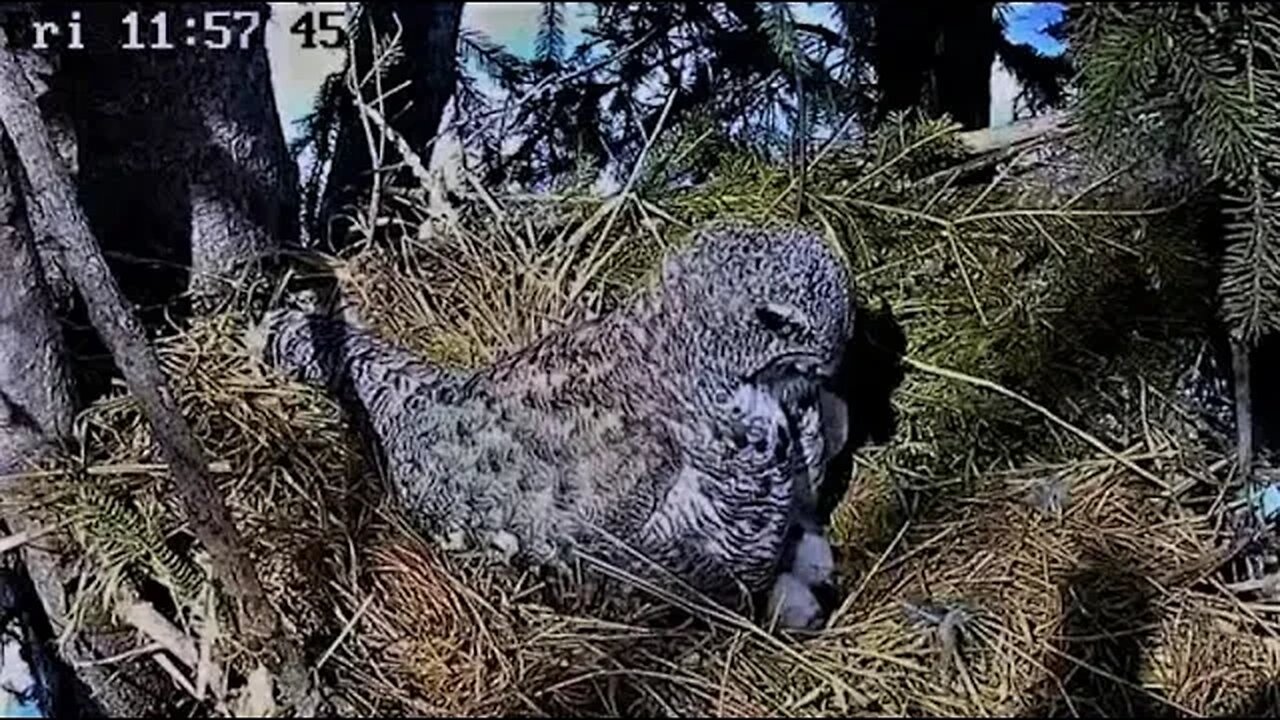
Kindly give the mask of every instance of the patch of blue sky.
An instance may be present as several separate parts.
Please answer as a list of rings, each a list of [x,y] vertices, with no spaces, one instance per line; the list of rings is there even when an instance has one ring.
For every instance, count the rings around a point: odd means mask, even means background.
[[[277,100],[287,136],[292,139],[301,133],[296,121],[310,111],[317,88],[325,75],[341,66],[341,50],[302,49],[299,38],[287,30],[302,12],[340,10],[344,3],[271,3],[274,15],[266,33]],[[543,4],[535,2],[469,2],[464,5],[462,23],[464,27],[482,32],[516,56],[530,59],[535,53]],[[1043,31],[1061,16],[1065,6],[1061,3],[1005,3],[1008,38],[1016,42],[1027,43],[1048,55],[1058,55],[1066,48]],[[586,39],[585,29],[593,23],[593,8],[585,2],[563,3],[566,48],[569,52]],[[789,3],[797,21],[837,28],[829,3]],[[476,73],[479,89],[490,95],[500,95],[493,82],[482,73]]]
[[[5,708],[5,717],[14,718],[38,718],[43,717],[41,710],[34,701],[23,701]]]
[[[481,3],[469,2],[464,5],[462,23],[465,27],[483,32],[493,41],[502,45],[512,54],[525,59],[531,58],[535,55],[538,32],[541,26],[542,3],[532,2],[489,2]],[[562,3],[566,51],[570,51],[585,39],[583,31],[593,20],[593,9],[587,3]]]
[[[542,3],[516,2],[493,2],[489,3],[467,3],[464,8],[463,26],[483,31],[494,41],[502,44],[515,55],[526,58],[532,57],[535,49]],[[1015,42],[1030,44],[1046,55],[1059,55],[1065,50],[1064,45],[1044,32],[1047,26],[1060,19],[1064,11],[1063,3],[1007,2],[1007,36]],[[591,22],[591,9],[586,3],[564,3],[566,43],[571,48],[584,39],[583,29]],[[802,22],[836,28],[831,8],[827,3],[789,2],[795,18]]]
[[[1062,54],[1065,49],[1064,44],[1048,35],[1044,30],[1051,24],[1061,19],[1066,6],[1060,3],[1009,3],[1006,18],[1006,36],[1013,42],[1029,44],[1045,55],[1054,56]]]
[[[788,3],[795,21],[817,25],[823,25],[835,29],[836,25],[833,14],[833,7],[827,3],[797,2]]]

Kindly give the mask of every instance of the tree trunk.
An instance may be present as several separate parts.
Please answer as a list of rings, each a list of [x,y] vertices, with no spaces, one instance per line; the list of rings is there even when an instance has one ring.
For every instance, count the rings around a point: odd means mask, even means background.
[[[42,211],[64,228],[61,239],[71,277],[87,305],[92,323],[112,351],[134,398],[138,401],[169,464],[173,479],[195,534],[209,552],[215,573],[228,597],[236,601],[240,629],[252,639],[265,640],[275,635],[279,627],[228,511],[208,471],[204,455],[176,406],[154,351],[150,346],[137,316],[125,300],[98,247],[69,178],[39,114],[31,88],[8,50],[0,47],[0,123],[11,139]]]
[[[42,50],[19,50],[15,54],[29,81],[36,87],[42,112],[47,121],[60,155],[74,176],[77,171],[74,130],[66,94],[60,91],[53,79],[61,60],[61,53],[54,49]],[[46,289],[52,301],[55,312],[62,313],[70,308],[75,290],[66,274],[63,260],[51,235],[56,229],[47,226],[37,207],[27,201],[23,207],[26,223],[29,228],[45,279]],[[30,190],[20,172],[11,177],[14,192],[29,198]],[[35,8],[27,7],[24,11],[33,15]]]
[[[22,472],[56,442],[69,437],[75,409],[67,353],[40,255],[32,241],[27,212],[33,208],[24,203],[20,189],[25,184],[9,139],[0,131],[0,262],[4,269],[0,286],[0,474]],[[164,682],[149,664],[131,670],[129,682],[122,682],[105,668],[87,667],[76,673],[66,663],[112,656],[132,647],[131,635],[97,627],[84,627],[60,653],[54,649],[55,640],[65,627],[69,603],[64,591],[75,579],[75,569],[61,562],[60,537],[52,536],[24,546],[21,564],[14,563],[3,573],[6,610],[14,612],[27,650],[41,708],[48,716],[69,716],[101,713],[126,716],[161,712]],[[6,511],[2,524],[9,533],[33,529],[29,517]]]
[[[257,12],[262,22],[241,49],[238,30],[227,49],[125,50],[126,29],[120,20],[132,6],[121,3],[92,4],[82,8],[86,49],[67,53],[62,75],[73,99],[80,166],[79,185],[91,226],[133,301],[146,307],[168,302],[189,289],[201,309],[226,298],[259,256],[297,238],[297,170],[287,150],[271,84],[263,33],[269,18],[268,3],[149,3],[139,23],[151,33],[151,16],[163,10],[170,19],[172,42],[182,39],[182,18],[200,18],[212,10]]]
[[[74,410],[71,378],[67,364],[67,353],[46,280],[23,209],[19,183],[14,181],[12,151],[6,136],[0,133],[0,266],[3,270],[0,286],[0,474],[6,468],[20,469],[24,453],[32,451],[46,439],[58,440],[69,436]]]
[[[189,183],[191,210],[191,290],[196,297],[216,299],[228,293],[227,282],[235,283],[240,272],[261,267],[255,257],[297,240],[298,204],[298,171],[288,152],[275,99],[262,30],[258,31],[247,50],[203,50],[189,59],[189,76],[197,82],[190,107],[202,120],[193,140],[194,167]],[[267,3],[244,3],[237,6],[261,11],[264,27],[270,14]],[[186,12],[207,11],[205,3],[184,3]]]
[[[426,146],[437,134],[443,113],[456,88],[457,68],[456,54],[463,4],[459,2],[434,3],[366,3],[363,7],[367,14],[362,23],[372,22],[379,43],[386,43],[397,31],[397,17],[402,28],[401,44],[404,55],[401,61],[384,69],[381,86],[384,93],[406,82],[410,85],[385,99],[385,107],[377,107],[377,85],[370,79],[361,89],[361,98],[375,106],[417,153],[427,158]],[[369,174],[374,168],[363,124],[348,91],[342,99],[338,134],[317,217],[316,237],[328,236],[333,247],[342,247],[353,224],[340,218],[369,186]],[[355,30],[355,55],[352,59],[361,78],[368,76],[373,66],[373,45],[366,25]],[[393,183],[411,180],[412,175],[390,178]]]
[[[874,61],[881,97],[879,112],[881,119],[891,111],[918,108],[926,117],[935,118],[947,114],[968,130],[988,127],[990,120],[990,81],[999,29],[994,17],[994,3],[939,3],[926,6],[897,2],[876,3]]]
[[[283,637],[220,495],[208,476],[202,454],[173,403],[154,354],[128,301],[166,304],[189,286],[203,298],[224,293],[209,275],[233,275],[257,254],[296,234],[296,170],[286,150],[271,88],[262,34],[269,13],[266,3],[148,4],[141,16],[143,28],[159,9],[169,13],[172,41],[181,41],[184,17],[202,18],[210,9],[255,11],[262,22],[241,51],[236,32],[226,50],[125,51],[122,19],[135,3],[79,5],[87,48],[67,53],[54,81],[64,114],[49,116],[51,128],[43,127],[32,86],[14,59],[0,38],[0,111],[26,168],[32,197],[30,216],[59,243],[66,271],[85,302],[87,312],[149,420],[196,535],[212,556],[216,580],[237,607],[240,630],[252,646],[274,653],[286,702],[302,699],[308,682],[297,644]],[[26,554],[37,586],[61,587],[57,560],[33,551]],[[58,117],[72,118],[72,132],[54,133],[62,138],[61,154],[74,149],[80,185],[79,197],[50,137]],[[133,296],[125,299],[94,238],[93,229],[107,239],[105,247]],[[113,679],[107,694],[117,698],[127,684]],[[70,6],[48,4],[37,11],[66,13]],[[189,282],[186,270],[194,263],[196,272]],[[53,591],[46,604],[61,604]]]

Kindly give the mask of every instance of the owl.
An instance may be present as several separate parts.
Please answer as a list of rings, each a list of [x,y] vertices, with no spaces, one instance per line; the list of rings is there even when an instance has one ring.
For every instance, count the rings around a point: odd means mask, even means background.
[[[326,387],[362,416],[384,454],[394,494],[421,529],[451,547],[484,546],[512,562],[566,569],[576,557],[588,557],[653,580],[689,587],[719,602],[738,606],[765,592],[770,610],[784,626],[811,626],[821,615],[811,589],[830,580],[833,562],[814,511],[814,497],[827,463],[847,439],[847,408],[828,383],[842,361],[853,327],[852,275],[823,237],[803,230],[770,230],[730,223],[706,228],[664,261],[658,280],[607,314],[553,332],[491,365],[468,373],[447,372],[351,323],[297,310],[272,311],[259,329],[265,361],[292,377]]]

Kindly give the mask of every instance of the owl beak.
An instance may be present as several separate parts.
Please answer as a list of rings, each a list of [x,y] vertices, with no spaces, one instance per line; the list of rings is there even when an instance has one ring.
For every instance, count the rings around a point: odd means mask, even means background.
[[[825,379],[833,377],[835,373],[835,364],[815,352],[805,352],[801,351],[789,354],[777,360],[776,364],[790,365],[795,371],[805,375]]]
[[[826,362],[818,365],[813,372],[818,377],[823,380],[830,380],[835,377],[838,367],[838,362]]]

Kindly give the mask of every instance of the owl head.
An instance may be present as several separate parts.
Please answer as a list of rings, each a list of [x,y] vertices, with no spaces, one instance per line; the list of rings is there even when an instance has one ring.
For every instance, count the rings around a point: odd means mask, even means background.
[[[704,372],[725,373],[733,378],[745,380],[776,373],[828,376],[835,371],[853,329],[852,276],[844,261],[819,234],[801,229],[767,230],[740,224],[725,224],[700,231],[686,249],[669,257],[663,268],[662,290],[666,304],[681,321],[689,353],[698,356],[694,364]]]

